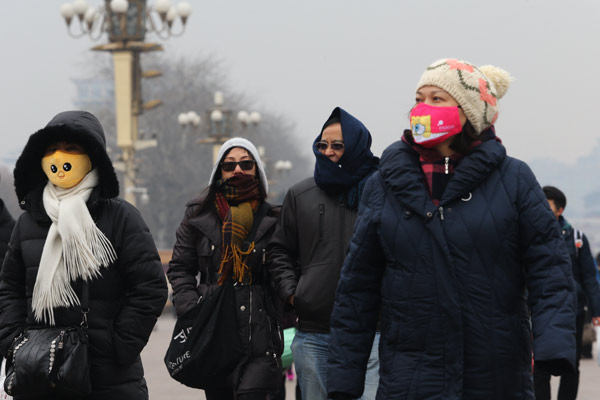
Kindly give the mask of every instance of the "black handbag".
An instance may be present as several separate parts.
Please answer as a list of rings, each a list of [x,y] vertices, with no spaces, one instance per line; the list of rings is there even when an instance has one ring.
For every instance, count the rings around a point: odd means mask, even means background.
[[[91,395],[91,388],[88,353],[87,315],[88,311],[88,284],[84,283],[81,305],[82,311],[82,321],[79,326],[71,327],[27,327],[22,334],[15,338],[7,356],[8,367],[4,387],[8,394],[15,397],[34,397],[50,395],[55,395],[59,398],[84,397]]]
[[[193,388],[206,389],[222,387],[228,385],[227,379],[245,355],[244,345],[239,334],[235,299],[234,286],[231,279],[220,286],[214,285],[205,285],[207,290],[199,299],[198,304],[178,318],[173,331],[172,338],[164,359],[168,371],[172,378],[185,385]],[[258,211],[252,228],[246,239],[246,245],[254,240],[258,226],[268,210],[268,203],[263,203]],[[209,283],[215,279],[209,275]]]
[[[171,377],[184,385],[195,388],[206,389],[225,386],[227,377],[236,367],[244,355],[244,348],[238,331],[237,314],[235,309],[234,288],[232,283],[229,281],[220,286],[210,286],[208,292],[198,304],[177,319],[170,344],[164,359],[165,364]]]

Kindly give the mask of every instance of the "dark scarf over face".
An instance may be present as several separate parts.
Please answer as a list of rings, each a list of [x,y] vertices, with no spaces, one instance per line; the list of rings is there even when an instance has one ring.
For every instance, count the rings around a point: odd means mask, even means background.
[[[238,282],[252,283],[251,270],[245,262],[245,256],[251,253],[254,247],[254,242],[246,249],[244,243],[254,223],[254,211],[258,208],[261,199],[258,180],[255,176],[243,174],[234,176],[226,180],[219,180],[217,184],[218,190],[215,196],[215,205],[217,213],[222,222],[222,243],[221,262],[219,270],[220,276],[218,281],[219,285],[231,278]]]
[[[321,140],[323,128],[313,144],[313,149],[316,159],[314,178],[318,186],[327,193],[331,195],[338,195],[351,209],[356,209],[366,180],[379,166],[379,158],[374,156],[370,149],[372,138],[367,128],[357,119],[341,108],[336,107],[329,118],[338,117],[341,124],[343,140],[345,147],[344,153],[337,163],[332,162],[329,158],[315,148],[314,143]]]

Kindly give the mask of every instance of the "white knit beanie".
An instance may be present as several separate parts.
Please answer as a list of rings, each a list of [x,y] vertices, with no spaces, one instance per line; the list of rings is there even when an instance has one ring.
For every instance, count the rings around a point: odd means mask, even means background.
[[[500,68],[490,65],[478,67],[465,61],[454,59],[441,59],[431,64],[422,75],[417,86],[417,91],[424,86],[436,86],[446,91],[458,102],[466,116],[478,134],[493,124],[497,121],[498,113],[497,100],[503,97],[507,90],[512,79],[508,72]]]
[[[217,157],[217,161],[212,170],[209,181],[209,186],[212,185],[219,165],[222,160],[224,155],[231,149],[237,147],[243,148],[248,151],[256,162],[258,176],[264,188],[266,195],[268,192],[268,183],[263,164],[258,151],[252,143],[246,139],[239,137],[235,137],[226,141],[221,147]]]

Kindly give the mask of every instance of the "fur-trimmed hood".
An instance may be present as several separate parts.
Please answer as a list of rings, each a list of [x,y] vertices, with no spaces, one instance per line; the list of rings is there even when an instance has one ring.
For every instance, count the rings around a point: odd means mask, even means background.
[[[41,193],[48,179],[41,167],[41,159],[49,145],[58,141],[64,141],[76,143],[82,146],[90,158],[94,168],[98,170],[100,181],[98,185],[99,196],[103,198],[112,198],[119,195],[119,185],[116,174],[111,161],[106,151],[106,141],[103,129],[97,118],[89,112],[81,111],[67,111],[58,114],[43,128],[31,135],[20,156],[16,163],[14,171],[14,183],[16,192],[21,208],[26,209],[27,205],[26,197],[30,195],[38,197],[33,193]]]

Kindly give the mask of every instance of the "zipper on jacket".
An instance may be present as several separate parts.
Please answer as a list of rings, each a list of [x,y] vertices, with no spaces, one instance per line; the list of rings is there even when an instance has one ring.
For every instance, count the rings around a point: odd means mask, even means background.
[[[444,220],[444,218],[443,207],[439,207],[440,219],[443,220]]]
[[[252,337],[252,286],[249,286],[249,320],[248,324],[249,330],[249,343],[251,343]]]
[[[445,174],[449,174],[449,163],[450,157],[445,157]]]
[[[323,204],[319,204],[319,239],[323,239],[324,227],[324,213],[325,205]]]

